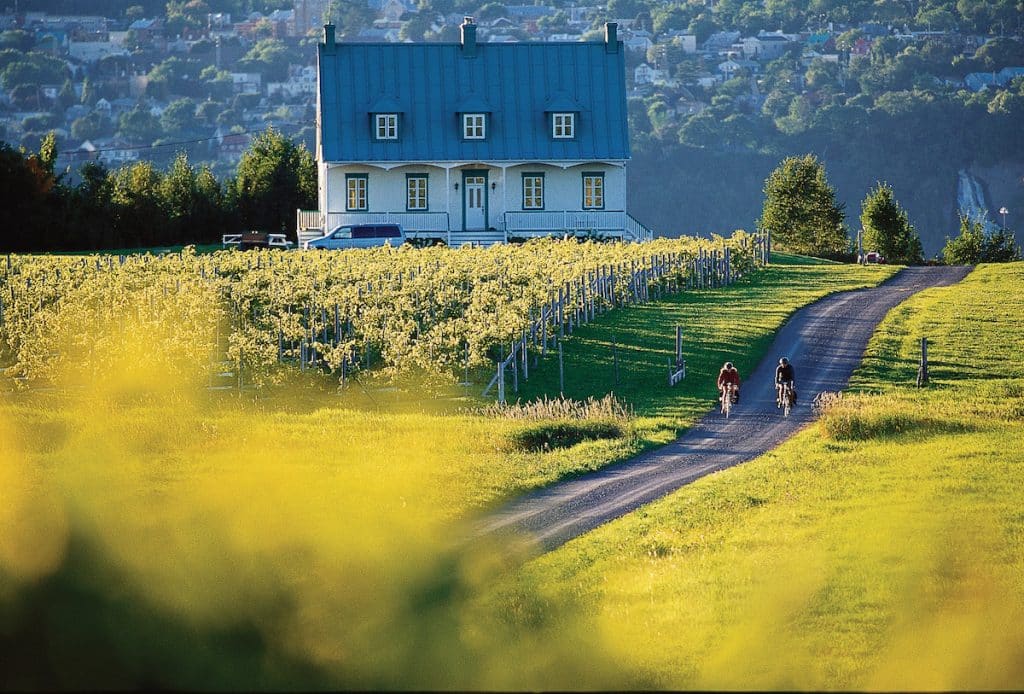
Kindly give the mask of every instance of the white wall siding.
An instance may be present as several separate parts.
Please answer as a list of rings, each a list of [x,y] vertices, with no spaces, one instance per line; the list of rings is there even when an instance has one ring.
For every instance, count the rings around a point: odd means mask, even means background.
[[[399,166],[388,170],[366,165],[330,165],[326,167],[326,188],[320,209],[329,214],[346,213],[346,174],[367,175],[367,213],[407,213],[407,174],[425,174],[428,178],[428,213],[448,213],[448,223],[453,232],[463,229],[464,175],[467,171],[486,170],[487,228],[504,229],[506,211],[523,212],[523,173],[540,172],[544,174],[544,211],[579,211],[583,209],[583,172],[600,172],[604,174],[604,210],[623,212],[626,208],[626,172],[624,166],[602,162],[591,162],[564,168],[550,164],[536,163],[509,165],[476,163],[446,170],[440,166],[417,164]]]

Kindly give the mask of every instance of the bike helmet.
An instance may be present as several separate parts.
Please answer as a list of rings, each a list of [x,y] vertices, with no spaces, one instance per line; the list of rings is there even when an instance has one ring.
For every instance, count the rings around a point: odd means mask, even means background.
[[[786,357],[782,357],[779,361],[780,365],[787,365],[789,362],[787,358]]]
[[[730,370],[734,367],[732,362],[726,362],[724,366],[725,370]]]

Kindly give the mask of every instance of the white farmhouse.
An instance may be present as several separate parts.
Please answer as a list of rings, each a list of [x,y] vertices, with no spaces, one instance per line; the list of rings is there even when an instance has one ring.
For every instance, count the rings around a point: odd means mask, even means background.
[[[473,18],[465,18],[461,43],[378,44],[336,43],[334,25],[325,26],[324,42],[320,46],[316,153],[319,181],[319,212],[299,212],[300,241],[343,224],[400,222],[410,235],[457,245],[467,242],[487,244],[541,235],[588,235],[635,240],[650,239],[651,233],[626,212],[626,164],[630,157],[626,102],[624,52],[614,24],[607,24],[605,42],[523,42],[507,44],[478,43]]]

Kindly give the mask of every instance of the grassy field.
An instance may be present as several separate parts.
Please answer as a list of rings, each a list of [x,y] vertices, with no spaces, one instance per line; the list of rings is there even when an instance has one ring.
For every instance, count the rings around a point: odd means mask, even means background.
[[[702,480],[630,516],[603,527],[530,564],[524,573],[529,585],[546,584],[553,595],[582,604],[600,626],[601,642],[617,662],[627,663],[663,688],[912,690],[1019,689],[1024,683],[1024,522],[1019,504],[1024,478],[1024,365],[1013,356],[1024,332],[1024,264],[981,267],[959,286],[926,291],[892,312],[870,344],[865,365],[855,374],[856,393],[831,409],[820,422],[766,456]],[[921,335],[930,337],[931,386],[921,391],[913,387]]]
[[[243,400],[209,393],[184,373],[174,379],[147,367],[145,333],[125,328],[141,342],[121,345],[123,360],[86,389],[0,396],[0,652],[11,655],[0,688],[126,687],[147,684],[181,688],[443,687],[488,689],[644,686],[659,682],[660,670],[614,660],[590,606],[547,592],[548,579],[523,577],[512,594],[493,596],[490,589],[508,570],[509,558],[499,546],[465,551],[451,520],[507,496],[616,460],[670,436],[710,406],[712,375],[727,357],[748,371],[789,311],[828,292],[875,284],[893,270],[797,263],[782,263],[734,287],[606,315],[565,342],[568,359],[598,358],[611,330],[624,351],[619,393],[642,417],[621,424],[622,435],[549,450],[531,450],[538,422],[451,412],[448,405],[412,398],[397,413],[380,404],[385,396],[353,387],[342,397],[308,389]],[[661,354],[649,355],[642,348],[668,350],[674,325],[683,324],[691,376],[677,393],[660,384]],[[603,395],[609,389],[597,378],[577,382],[570,396]],[[535,395],[551,382],[550,361],[529,384]]]
[[[711,408],[716,398],[715,379],[724,361],[733,361],[743,376],[750,373],[770,344],[776,331],[793,311],[828,294],[877,284],[897,271],[898,267],[842,265],[805,257],[774,254],[774,264],[737,285],[723,289],[686,293],[628,311],[612,312],[596,322],[579,328],[563,345],[565,395],[574,399],[611,392],[634,408],[652,442],[668,441]],[[560,391],[557,354],[530,372],[530,382],[521,385],[520,398],[528,399]],[[687,378],[674,388],[667,388],[668,360],[674,355],[675,326],[683,327],[683,352],[687,362]]]

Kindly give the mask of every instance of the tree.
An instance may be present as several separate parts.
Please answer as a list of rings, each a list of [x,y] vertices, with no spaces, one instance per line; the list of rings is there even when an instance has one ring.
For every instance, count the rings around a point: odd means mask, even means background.
[[[246,71],[263,73],[264,80],[269,82],[282,81],[287,78],[288,67],[289,63],[298,62],[294,52],[282,41],[278,39],[266,38],[260,40],[248,51],[239,64]]]
[[[99,138],[109,134],[112,129],[110,119],[96,112],[93,112],[75,120],[71,123],[71,136],[77,141],[91,140]]]
[[[47,237],[58,225],[60,202],[57,181],[54,176],[54,165],[56,154],[55,140],[51,132],[42,138],[42,143],[39,153],[26,156],[6,143],[0,143],[0,187],[4,192],[5,205],[0,206],[0,251],[15,251],[46,250]]]
[[[191,98],[183,98],[171,102],[164,111],[159,120],[167,138],[182,138],[192,136],[198,127],[198,121],[196,117],[196,104]]]
[[[965,215],[960,215],[960,235],[954,239],[946,238],[946,243],[942,251],[944,262],[951,265],[972,265],[984,262],[1009,262],[1021,259],[1020,250],[1016,244],[1013,233],[1004,228],[986,234],[984,222],[979,219],[972,219]]]
[[[133,109],[122,114],[119,119],[118,131],[121,136],[133,144],[150,144],[161,136],[160,121],[144,106],[140,104]]]
[[[896,200],[892,188],[886,183],[878,183],[867,195],[863,201],[860,219],[862,227],[862,243],[865,250],[877,251],[891,261],[906,264],[919,263],[923,261],[923,251],[921,241],[914,228],[909,222],[908,216]]]
[[[837,203],[834,190],[827,182],[823,165],[812,154],[801,157],[787,157],[769,176],[764,185],[765,200],[761,217],[758,221],[758,228],[771,234],[780,249],[811,255],[836,255],[848,252],[849,242],[844,222],[845,216],[842,205]]]
[[[271,127],[255,137],[249,149],[241,156],[233,188],[239,219],[243,227],[269,231],[294,230],[295,209],[312,207],[316,204],[317,182],[316,167],[312,156],[304,146],[299,146]]]
[[[168,233],[168,216],[161,189],[162,185],[162,174],[149,162],[140,161],[117,170],[113,177],[112,201],[118,236],[127,246],[141,246],[160,245],[173,240]]]

